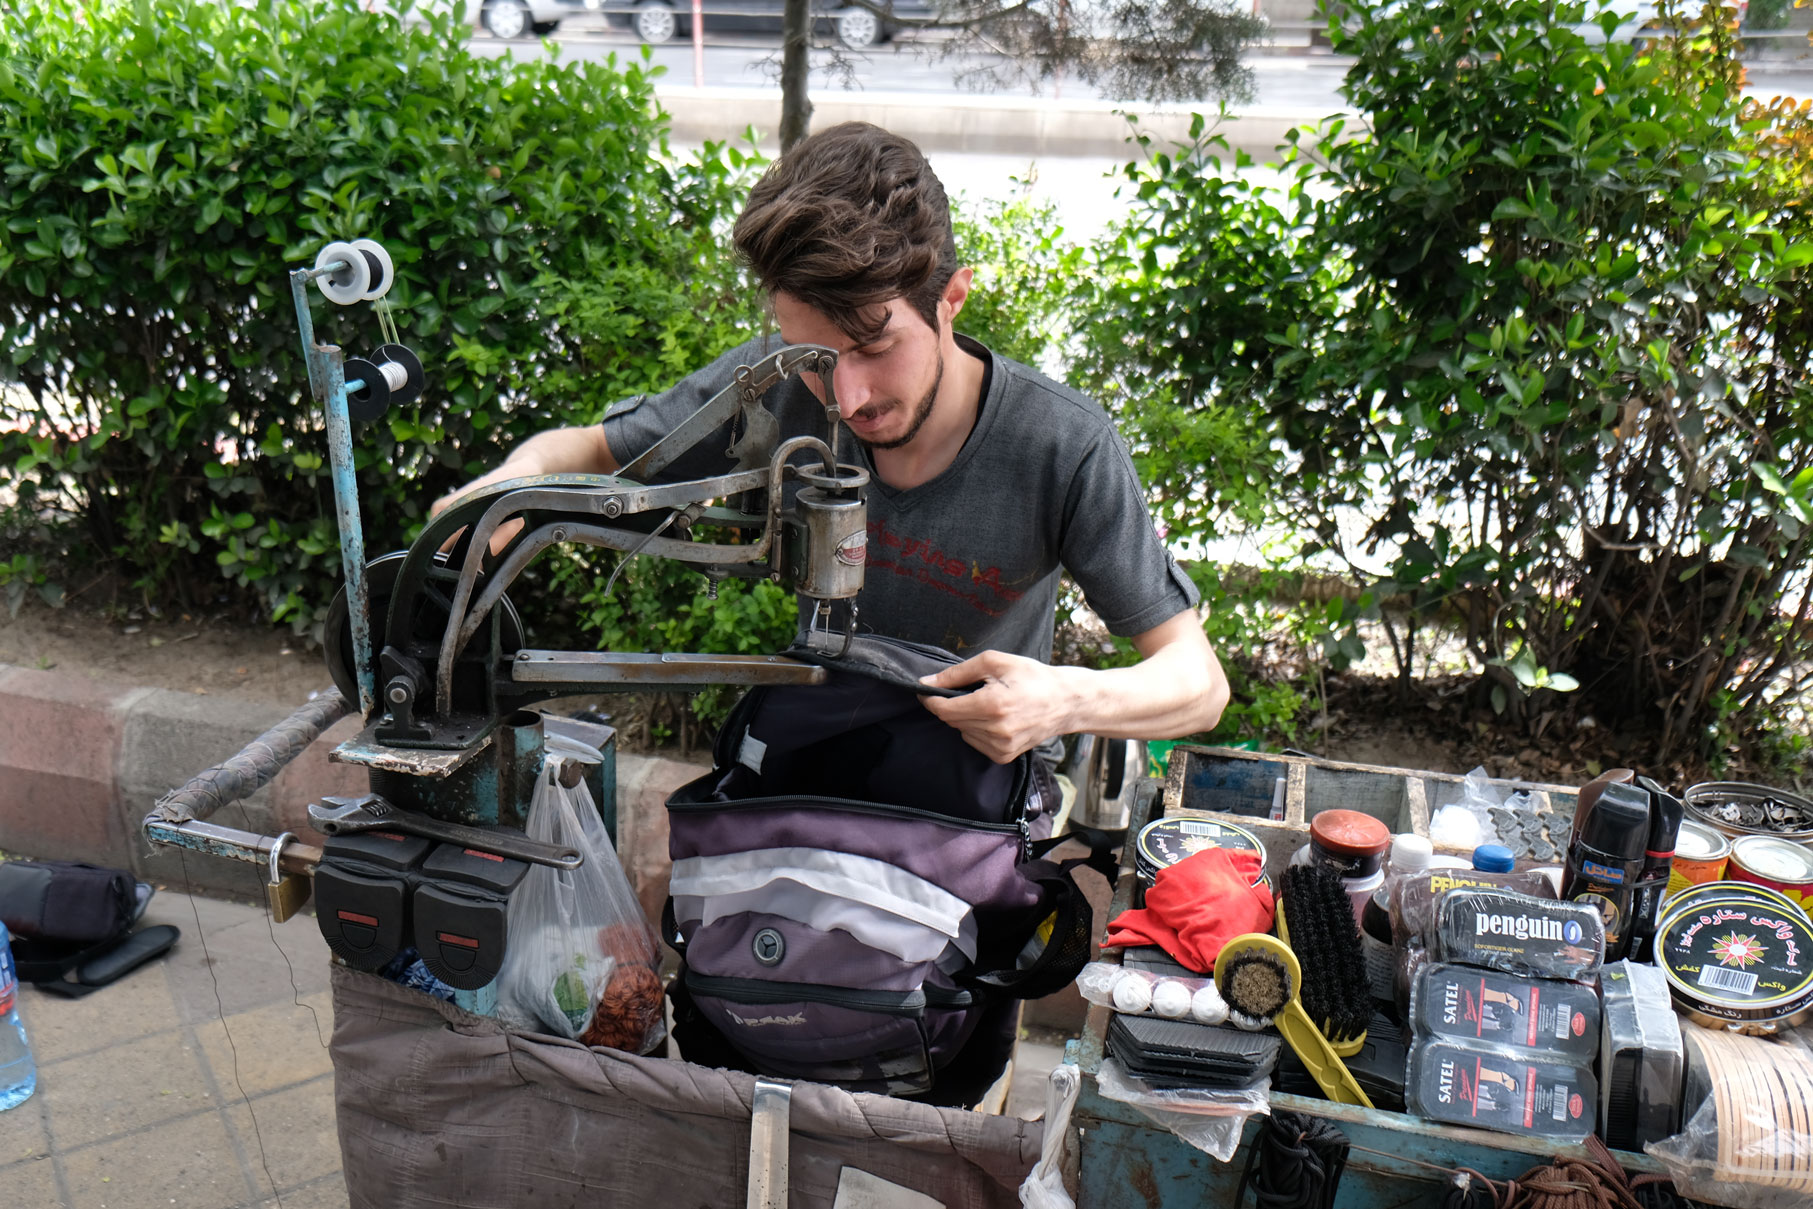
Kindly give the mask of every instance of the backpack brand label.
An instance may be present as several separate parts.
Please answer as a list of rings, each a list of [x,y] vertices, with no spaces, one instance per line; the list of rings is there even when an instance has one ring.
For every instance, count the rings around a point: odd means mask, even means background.
[[[757,1017],[744,1016],[732,1011],[726,1011],[728,1017],[743,1027],[763,1027],[779,1025],[786,1026],[800,1026],[807,1024],[807,1017],[803,1012],[782,1016],[772,1015]]]

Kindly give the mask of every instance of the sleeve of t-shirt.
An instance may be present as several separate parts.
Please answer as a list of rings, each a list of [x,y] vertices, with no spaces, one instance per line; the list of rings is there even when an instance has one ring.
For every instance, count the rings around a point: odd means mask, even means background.
[[[602,422],[605,437],[618,466],[626,466],[658,442],[733,380],[735,368],[752,360],[751,345],[744,345],[727,353],[663,391],[628,398],[612,405]],[[721,437],[714,436],[698,441],[656,477],[669,482],[709,477],[730,472],[734,462],[724,453],[731,439],[727,423]]]
[[[1117,434],[1105,429],[1079,461],[1066,496],[1060,544],[1060,562],[1081,588],[1088,604],[1112,634],[1125,637],[1143,633],[1198,603],[1200,595],[1158,535],[1133,463]]]

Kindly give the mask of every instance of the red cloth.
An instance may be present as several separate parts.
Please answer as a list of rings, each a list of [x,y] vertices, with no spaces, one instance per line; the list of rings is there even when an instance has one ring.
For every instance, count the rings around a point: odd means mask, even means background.
[[[1262,862],[1256,852],[1211,848],[1196,853],[1158,872],[1143,909],[1129,909],[1111,921],[1103,946],[1156,944],[1185,966],[1200,973],[1210,973],[1223,944],[1237,935],[1271,930],[1275,900],[1268,885],[1254,886]]]

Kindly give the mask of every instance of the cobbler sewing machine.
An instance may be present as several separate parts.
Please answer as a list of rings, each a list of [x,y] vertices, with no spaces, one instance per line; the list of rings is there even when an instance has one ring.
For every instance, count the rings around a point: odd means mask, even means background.
[[[384,299],[396,276],[389,257],[373,240],[328,244],[313,266],[289,274],[311,389],[325,416],[345,583],[328,614],[324,645],[336,691],[309,703],[240,753],[163,798],[143,825],[151,841],[265,865],[272,914],[286,919],[305,902],[323,850],[283,836],[256,835],[206,822],[220,806],[252,794],[352,707],[365,724],[332,758],[369,769],[369,795],[324,799],[308,807],[314,827],[356,849],[357,862],[335,887],[340,910],[322,913],[323,931],[341,956],[403,944],[381,875],[391,866],[423,867],[423,850],[438,844],[436,878],[449,890],[447,952],[431,969],[463,993],[463,1005],[486,1011],[485,988],[501,959],[503,900],[530,863],[572,868],[580,854],[533,841],[521,831],[550,740],[548,719],[527,707],[554,699],[618,691],[690,691],[713,685],[801,684],[823,679],[823,668],[783,656],[564,651],[529,648],[521,617],[504,593],[538,555],[557,544],[576,543],[697,565],[713,594],[724,577],[769,578],[799,593],[807,646],[834,657],[854,630],[866,546],[865,470],[837,460],[841,426],[831,378],[838,354],[821,346],[787,346],[738,371],[730,384],[616,475],[572,474],[519,478],[468,491],[426,525],[409,549],[367,561],[353,466],[353,420],[370,422],[417,397],[425,386],[420,360],[399,342]],[[316,341],[307,290],[311,284],[341,307],[373,302],[384,342],[365,358]],[[823,382],[824,433],[785,438],[761,398],[773,385],[807,372]],[[713,478],[662,484],[656,480],[686,450],[728,429],[731,471]]]

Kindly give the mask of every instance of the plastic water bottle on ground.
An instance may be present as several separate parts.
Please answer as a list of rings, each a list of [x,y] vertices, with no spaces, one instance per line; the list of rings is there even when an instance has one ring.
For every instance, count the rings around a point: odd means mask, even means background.
[[[4,924],[0,924],[0,1111],[20,1105],[31,1096],[36,1086],[36,1067],[16,1006],[17,979],[10,947],[10,937]]]

